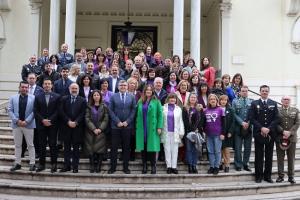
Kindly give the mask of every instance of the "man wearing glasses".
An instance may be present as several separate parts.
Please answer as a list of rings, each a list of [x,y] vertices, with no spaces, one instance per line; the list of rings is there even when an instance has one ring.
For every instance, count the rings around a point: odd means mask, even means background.
[[[297,108],[289,106],[291,100],[289,96],[284,96],[281,100],[283,106],[279,108],[279,116],[278,133],[276,139],[277,162],[278,166],[278,177],[276,182],[284,182],[284,161],[285,153],[286,151],[288,162],[288,180],[291,184],[295,184],[296,182],[294,178],[294,168],[295,154],[297,139],[297,131],[300,124],[299,111]]]

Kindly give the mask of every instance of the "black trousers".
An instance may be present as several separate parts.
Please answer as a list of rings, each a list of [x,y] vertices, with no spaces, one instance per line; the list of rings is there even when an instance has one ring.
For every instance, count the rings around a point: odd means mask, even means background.
[[[34,143],[36,157],[40,155],[40,149],[39,138],[38,131],[35,127],[34,132],[33,144]],[[22,150],[22,155],[23,157],[27,148],[27,144],[24,136],[23,135]]]
[[[141,151],[142,163],[145,164],[148,162],[146,161],[150,161],[151,165],[151,166],[155,166],[156,164],[156,152],[147,152],[147,144],[144,144],[144,149],[145,150]]]
[[[122,148],[123,168],[124,169],[128,169],[130,154],[130,144],[132,129],[127,128],[124,128],[120,129],[112,129],[111,132],[111,139],[112,143],[111,152],[111,169],[116,170],[117,162],[118,147],[120,144],[121,142]]]
[[[266,144],[264,144],[256,138],[255,139],[255,177],[258,178],[271,178],[272,170],[273,155],[274,141],[272,138],[271,141]],[[265,165],[265,170],[263,170],[263,165]]]
[[[40,153],[39,164],[41,165],[45,165],[46,153],[46,148],[48,142],[50,149],[51,165],[52,163],[52,165],[57,163],[57,145],[56,147],[57,141],[57,127],[53,126],[49,126],[51,127],[46,127],[48,128],[38,130],[39,141],[40,149]]]

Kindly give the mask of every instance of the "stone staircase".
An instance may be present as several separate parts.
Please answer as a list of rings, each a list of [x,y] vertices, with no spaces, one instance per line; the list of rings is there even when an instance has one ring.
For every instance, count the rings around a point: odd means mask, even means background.
[[[39,173],[28,171],[28,157],[22,158],[22,170],[13,173],[8,170],[13,165],[14,155],[13,137],[9,125],[10,121],[6,113],[2,110],[0,113],[0,199],[37,199],[42,197],[46,199],[117,199],[182,199],[186,198],[197,199],[273,199],[300,199],[300,145],[297,145],[295,172],[295,178],[298,184],[292,185],[288,182],[271,184],[264,182],[258,185],[254,181],[254,173],[245,171],[237,172],[232,164],[229,173],[220,172],[218,176],[212,175],[208,175],[206,172],[209,166],[205,157],[198,163],[199,174],[188,174],[186,165],[180,162],[178,165],[179,175],[170,174],[166,174],[164,162],[157,162],[157,175],[145,174],[141,174],[142,167],[140,159],[130,162],[130,168],[133,174],[123,174],[120,161],[116,173],[111,175],[106,173],[109,168],[109,161],[104,161],[101,173],[97,174],[90,174],[88,170],[88,159],[83,157],[80,161],[79,170],[79,174],[67,173],[57,173],[51,174],[49,169]],[[276,161],[276,153],[274,149],[273,176],[274,180],[276,177],[277,166]],[[63,165],[62,152],[59,152],[58,167]],[[252,149],[250,165],[253,169],[254,163],[254,153]],[[51,159],[47,158],[48,167]]]

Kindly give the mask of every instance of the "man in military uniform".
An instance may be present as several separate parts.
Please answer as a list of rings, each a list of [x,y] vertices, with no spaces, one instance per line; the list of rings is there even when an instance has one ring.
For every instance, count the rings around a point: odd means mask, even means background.
[[[44,48],[42,52],[42,56],[37,60],[37,65],[40,66],[43,72],[45,71],[45,64],[49,63],[50,62],[49,59],[49,52],[47,48]]]
[[[74,61],[73,55],[67,52],[68,50],[68,45],[66,44],[62,44],[61,47],[61,51],[58,55],[59,63],[60,61],[61,66],[64,66],[68,64],[73,63]]]
[[[288,181],[293,184],[296,183],[294,176],[294,166],[295,154],[297,139],[297,131],[300,125],[299,110],[293,107],[290,107],[290,103],[291,99],[287,96],[283,96],[281,100],[283,106],[279,108],[279,120],[277,136],[276,141],[277,161],[278,167],[278,177],[276,182],[284,182],[284,162],[285,152],[287,153],[288,165]]]
[[[254,127],[253,134],[255,141],[255,182],[260,184],[263,178],[266,182],[273,183],[273,181],[271,178],[272,170],[273,152],[274,144],[274,140],[276,136],[276,130],[278,122],[278,111],[276,102],[268,98],[269,92],[269,86],[263,84],[260,88],[260,94],[261,98],[252,102],[249,112],[249,116],[250,120]],[[265,166],[265,170],[263,170],[263,166]],[[265,157],[265,164],[264,162]]]
[[[35,55],[34,55],[29,58],[29,64],[27,64],[23,65],[21,75],[23,81],[27,81],[28,74],[32,73],[36,74],[38,80],[40,78],[38,77],[42,74],[42,70],[41,67],[36,64],[36,61],[37,59]]]
[[[235,167],[237,171],[241,171],[242,167],[247,171],[251,171],[248,164],[251,152],[252,134],[252,130],[250,126],[249,118],[248,113],[250,107],[253,100],[248,98],[248,87],[244,85],[241,89],[240,93],[240,97],[233,100],[232,104],[232,108],[233,108],[236,121],[236,125],[234,137],[235,144],[234,159]],[[242,147],[244,144],[244,148],[243,157],[242,154]]]

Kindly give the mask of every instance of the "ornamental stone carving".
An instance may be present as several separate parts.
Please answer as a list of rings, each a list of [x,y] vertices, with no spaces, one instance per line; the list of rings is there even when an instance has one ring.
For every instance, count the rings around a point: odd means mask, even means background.
[[[31,13],[34,14],[38,14],[40,11],[40,7],[41,9],[42,3],[44,1],[40,0],[29,0],[29,4],[31,7]]]
[[[286,13],[288,16],[293,17],[297,16],[298,12],[299,14],[300,8],[300,0],[286,0]]]
[[[222,2],[218,5],[220,6],[221,16],[224,17],[228,17],[230,16],[230,12],[232,8],[232,5],[231,0],[222,0]]]

